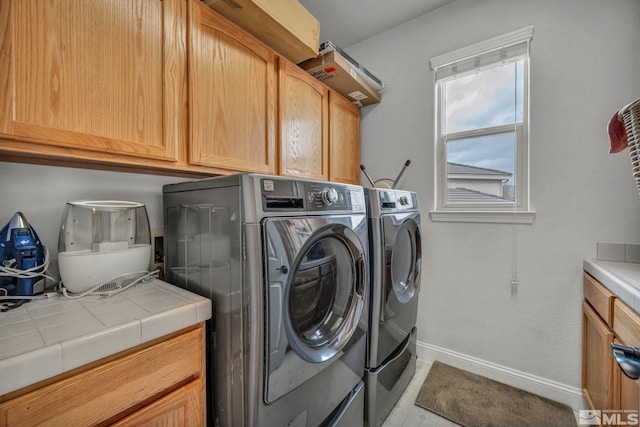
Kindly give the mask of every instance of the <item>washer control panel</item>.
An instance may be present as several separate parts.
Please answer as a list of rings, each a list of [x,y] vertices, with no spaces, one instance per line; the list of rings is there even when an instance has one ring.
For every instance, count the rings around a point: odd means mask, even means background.
[[[264,211],[295,211],[300,210],[305,211],[365,211],[364,191],[362,187],[321,181],[299,181],[283,178],[262,178],[261,183],[261,189]]]
[[[322,191],[322,200],[325,205],[330,206],[335,204],[339,202],[340,201],[340,197],[338,193],[335,188],[324,188]]]
[[[342,185],[326,182],[305,182],[305,188],[307,203],[307,211],[347,210],[362,209],[364,206],[364,194],[362,188]]]

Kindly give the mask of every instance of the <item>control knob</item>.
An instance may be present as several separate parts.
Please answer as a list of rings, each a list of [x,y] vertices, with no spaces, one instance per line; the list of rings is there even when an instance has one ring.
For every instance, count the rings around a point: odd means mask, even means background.
[[[333,188],[324,188],[322,191],[322,200],[325,205],[330,205],[334,204],[339,201],[339,197],[337,191]]]

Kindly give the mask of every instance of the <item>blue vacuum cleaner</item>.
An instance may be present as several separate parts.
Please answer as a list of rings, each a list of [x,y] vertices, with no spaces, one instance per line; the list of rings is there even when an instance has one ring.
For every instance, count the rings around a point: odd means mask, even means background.
[[[0,232],[0,300],[5,296],[32,296],[44,292],[45,280],[44,272],[47,268],[47,261],[44,248],[37,234],[27,221],[24,215],[17,211],[9,222]]]

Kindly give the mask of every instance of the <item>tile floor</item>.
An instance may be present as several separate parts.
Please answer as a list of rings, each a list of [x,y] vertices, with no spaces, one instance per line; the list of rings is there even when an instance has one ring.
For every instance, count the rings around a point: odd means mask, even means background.
[[[410,383],[392,411],[382,425],[382,427],[459,427],[459,425],[437,415],[420,407],[415,405],[415,400],[422,384],[428,373],[431,363],[418,359],[416,366],[416,371]],[[576,420],[578,420],[578,413],[575,411]]]
[[[431,366],[431,363],[418,359],[416,366],[416,371],[412,380],[392,411],[384,422],[382,427],[459,427],[458,424],[454,423],[431,412],[417,406],[414,403],[421,386]]]

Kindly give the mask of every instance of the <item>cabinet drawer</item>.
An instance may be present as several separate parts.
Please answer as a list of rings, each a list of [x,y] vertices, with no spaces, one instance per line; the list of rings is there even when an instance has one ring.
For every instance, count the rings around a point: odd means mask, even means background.
[[[166,426],[182,427],[201,426],[205,425],[204,419],[206,412],[204,406],[205,402],[203,398],[205,391],[205,384],[203,379],[197,379],[162,398],[146,406],[140,410],[113,425],[113,427]]]
[[[609,327],[613,327],[613,304],[616,296],[594,278],[588,274],[584,272],[584,283],[583,290],[585,298],[600,316],[607,324]]]
[[[40,425],[63,426],[86,426],[95,425],[120,416],[131,411],[202,375],[203,370],[204,340],[203,327],[195,329],[100,365],[48,385],[0,404],[0,427],[17,425],[24,426]]]
[[[640,346],[640,315],[620,300],[616,298],[614,309],[614,329],[615,333],[626,346]]]

